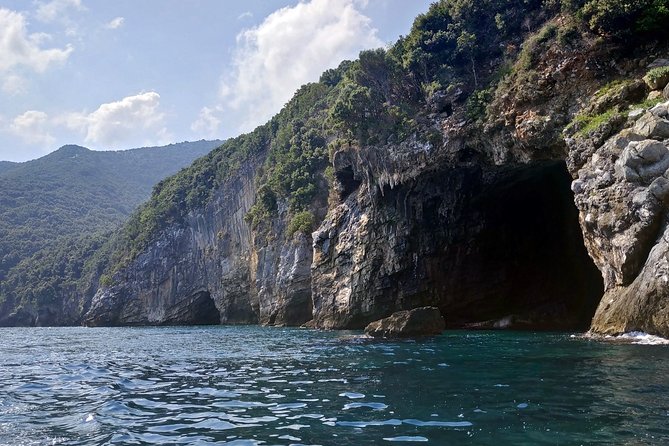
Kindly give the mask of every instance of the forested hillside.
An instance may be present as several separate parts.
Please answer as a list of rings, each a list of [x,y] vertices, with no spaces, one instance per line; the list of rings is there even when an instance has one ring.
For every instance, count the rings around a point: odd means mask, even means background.
[[[15,167],[20,164],[16,163],[7,161],[0,161],[0,174],[1,174]]]
[[[617,76],[636,76],[649,63],[636,60],[630,49],[656,40],[667,31],[667,1],[568,0],[441,0],[416,19],[410,32],[389,48],[363,51],[358,59],[325,72],[317,83],[303,86],[277,116],[253,132],[234,139],[155,188],[153,196],[103,250],[98,268],[105,271],[85,322],[94,325],[196,323],[222,323],[300,324],[312,318],[314,326],[357,327],[397,309],[437,303],[455,324],[498,318],[513,313],[537,326],[584,326],[601,292],[598,274],[579,241],[575,210],[567,195],[569,178],[564,165],[566,147],[562,132],[581,106],[578,102]],[[525,216],[522,208],[494,209],[504,198],[485,195],[505,184],[540,210],[533,216]],[[539,222],[526,229],[523,223],[538,215],[550,215],[561,224]],[[529,197],[539,186],[509,186],[530,179],[546,188],[542,197]],[[537,252],[561,252],[540,262],[529,259]],[[619,71],[607,69],[614,59],[628,67]],[[551,293],[538,292],[550,282]],[[503,259],[510,256],[519,260],[513,265]],[[468,255],[456,252],[466,246]]]
[[[138,205],[148,198],[154,185],[163,178],[174,173],[219,145],[221,141],[203,141],[187,142],[161,147],[142,148],[124,151],[94,151],[78,146],[67,146],[39,159],[23,163],[0,162],[0,300],[24,287],[32,294],[41,292],[44,286],[78,271],[77,263],[83,260],[83,254],[104,239],[101,234],[107,233],[123,222]]]

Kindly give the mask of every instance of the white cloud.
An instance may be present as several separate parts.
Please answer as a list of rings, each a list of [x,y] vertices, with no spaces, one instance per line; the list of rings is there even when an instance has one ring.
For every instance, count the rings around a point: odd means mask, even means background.
[[[43,72],[51,65],[65,62],[73,50],[71,46],[61,49],[57,48],[43,49],[42,44],[50,38],[48,34],[41,33],[27,34],[25,17],[21,14],[4,8],[0,8],[0,73],[19,66],[23,66],[38,72]]]
[[[239,20],[244,20],[242,19],[252,18],[253,16],[252,12],[248,11],[245,12],[241,14],[236,18]]]
[[[82,10],[84,9],[81,0],[54,0],[47,2],[40,2],[36,12],[36,17],[41,21],[49,23],[58,19],[62,20],[69,9]]]
[[[55,138],[49,132],[50,123],[48,115],[44,112],[31,110],[24,113],[14,118],[9,126],[9,130],[14,134],[28,143],[37,145],[50,146],[54,144]]]
[[[10,74],[2,79],[2,83],[1,87],[2,91],[12,96],[20,94],[26,92],[27,88],[27,81],[22,77],[18,75],[14,74]]]
[[[160,95],[155,92],[147,92],[124,98],[118,101],[103,104],[96,110],[90,113],[71,113],[61,120],[69,128],[82,132],[85,136],[85,142],[108,147],[119,145],[144,145],[168,142],[170,136],[165,126],[165,115],[160,109]]]
[[[302,84],[318,80],[319,75],[326,69],[337,66],[342,60],[356,57],[360,50],[383,46],[369,18],[360,12],[359,7],[364,6],[364,2],[353,0],[313,0],[277,10],[265,19],[259,26],[245,30],[237,36],[238,47],[234,59],[233,75],[223,77],[220,92],[225,107],[236,115],[240,131],[246,131],[265,121],[279,110]]]
[[[56,138],[51,134],[56,134],[60,140],[67,132],[77,132],[83,141],[98,149],[111,149],[119,147],[136,147],[169,143],[172,138],[165,127],[165,115],[160,109],[160,95],[155,92],[148,92],[124,98],[118,101],[102,104],[93,112],[82,112],[66,113],[51,117],[43,111],[30,110],[10,120],[6,120],[0,116],[0,131],[6,131],[20,138],[27,143],[49,147],[54,145]],[[67,137],[71,142],[73,134]]]
[[[105,25],[105,28],[112,30],[118,29],[119,28],[123,25],[125,20],[124,17],[116,17]]]
[[[221,110],[207,107],[203,107],[200,112],[197,120],[191,124],[191,130],[195,133],[201,136],[211,138],[218,136],[218,131],[220,126],[221,120],[218,116],[218,114]]]

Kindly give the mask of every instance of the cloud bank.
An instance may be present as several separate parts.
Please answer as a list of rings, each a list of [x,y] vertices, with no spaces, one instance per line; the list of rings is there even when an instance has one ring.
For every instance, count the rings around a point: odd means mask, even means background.
[[[49,23],[63,18],[65,14],[69,9],[82,10],[84,9],[81,0],[53,0],[48,2],[40,2],[35,15],[41,22]]]
[[[383,46],[371,21],[359,8],[365,4],[358,0],[311,0],[280,9],[270,15],[258,26],[242,31],[237,37],[237,48],[234,55],[232,73],[222,76],[220,91],[220,103],[216,106],[223,111],[220,115],[215,114],[212,107],[204,107],[192,128],[211,131],[222,121],[229,127],[226,131],[234,133],[248,131],[267,120],[283,106],[300,86],[308,82],[316,81],[324,70],[335,67],[343,60],[355,58],[361,50]]]
[[[154,92],[145,92],[100,105],[94,112],[72,112],[51,116],[45,112],[36,110],[29,110],[6,123],[0,130],[7,131],[28,144],[48,148],[54,144],[57,139],[52,135],[75,134],[74,140],[79,139],[95,148],[106,149],[122,146],[136,147],[169,143],[172,137],[167,130],[165,120],[165,113],[161,110],[159,93]]]
[[[48,115],[41,111],[30,110],[14,118],[9,127],[9,130],[24,141],[30,144],[38,145],[47,147],[51,145],[55,142],[55,138],[49,133],[50,124]]]
[[[191,130],[195,133],[204,137],[213,138],[216,136],[222,120],[217,117],[217,113],[221,111],[220,109],[211,108],[207,107],[203,107],[196,121],[191,124]]]

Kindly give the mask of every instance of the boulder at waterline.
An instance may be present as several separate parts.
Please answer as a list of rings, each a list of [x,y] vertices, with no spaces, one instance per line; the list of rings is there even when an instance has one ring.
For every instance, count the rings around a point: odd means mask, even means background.
[[[405,310],[396,312],[386,318],[372,322],[365,327],[365,333],[373,337],[408,337],[432,335],[437,335],[443,332],[445,328],[445,321],[437,307],[420,307],[412,310]]]

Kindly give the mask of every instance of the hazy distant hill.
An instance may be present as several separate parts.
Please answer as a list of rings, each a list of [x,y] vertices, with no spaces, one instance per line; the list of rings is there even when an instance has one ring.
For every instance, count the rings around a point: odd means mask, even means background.
[[[221,141],[198,141],[173,144],[162,147],[144,148],[122,151],[94,151],[78,146],[69,145],[39,159],[23,163],[0,162],[0,283],[7,277],[7,273],[22,260],[67,238],[110,230],[126,219],[134,208],[149,197],[154,184],[177,171],[221,144]]]
[[[0,161],[0,174],[1,174],[19,165],[20,164],[12,162],[6,161]]]

